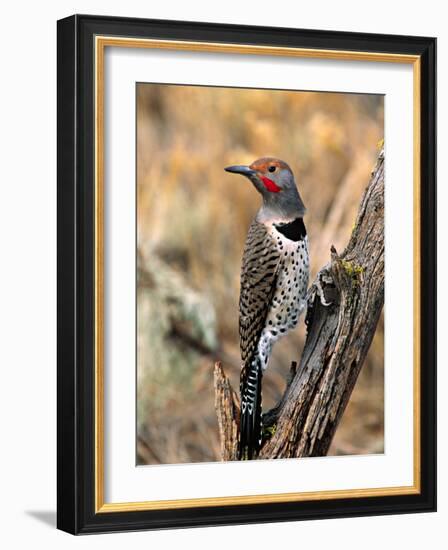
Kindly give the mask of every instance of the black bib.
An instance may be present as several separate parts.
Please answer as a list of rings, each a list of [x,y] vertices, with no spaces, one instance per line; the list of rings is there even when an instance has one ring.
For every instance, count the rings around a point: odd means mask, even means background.
[[[274,224],[274,227],[289,240],[296,242],[303,240],[307,235],[305,226],[302,218],[297,218],[291,222],[287,223]]]

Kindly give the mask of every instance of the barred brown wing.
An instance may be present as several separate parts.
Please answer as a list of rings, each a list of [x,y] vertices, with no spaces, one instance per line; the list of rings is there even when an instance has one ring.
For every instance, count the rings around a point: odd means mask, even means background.
[[[249,360],[256,349],[263,329],[276,287],[277,276],[280,265],[280,254],[275,242],[264,225],[254,221],[251,225],[246,240],[242,263],[239,311],[239,325],[241,356],[244,363]]]

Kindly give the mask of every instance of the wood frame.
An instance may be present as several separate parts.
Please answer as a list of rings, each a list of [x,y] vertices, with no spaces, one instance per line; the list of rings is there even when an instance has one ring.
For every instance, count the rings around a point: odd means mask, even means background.
[[[245,523],[428,511],[435,511],[436,455],[436,374],[436,300],[435,113],[436,40],[431,38],[319,31],[75,15],[58,22],[58,527],[73,534],[158,528]],[[111,45],[191,50],[366,60],[411,63],[414,69],[414,218],[415,222],[414,285],[415,311],[414,388],[414,452],[415,474],[413,487],[275,495],[114,504],[103,503],[103,344],[102,340],[103,216],[103,116],[102,93],[104,48]]]

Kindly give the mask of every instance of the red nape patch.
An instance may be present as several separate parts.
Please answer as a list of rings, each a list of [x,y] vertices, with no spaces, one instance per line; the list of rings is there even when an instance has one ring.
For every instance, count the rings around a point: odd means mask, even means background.
[[[267,190],[271,192],[275,192],[276,193],[281,191],[281,188],[276,185],[273,181],[266,177],[262,176],[261,175],[261,180],[262,180]]]

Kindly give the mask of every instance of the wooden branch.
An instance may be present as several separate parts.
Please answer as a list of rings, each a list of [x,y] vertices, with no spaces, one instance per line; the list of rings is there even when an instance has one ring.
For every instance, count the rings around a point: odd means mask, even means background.
[[[221,454],[223,460],[236,460],[239,429],[240,405],[239,398],[231,386],[230,382],[224,372],[220,361],[215,364],[214,378],[215,392],[215,407],[217,412],[221,444]]]
[[[358,215],[349,243],[341,255],[331,246],[331,260],[318,274],[309,291],[307,318],[308,334],[299,367],[292,370],[291,379],[278,405],[263,416],[263,424],[273,435],[263,443],[259,458],[267,459],[326,455],[338,425],[351,394],[374,335],[384,302],[384,151],[382,150],[360,205]],[[238,437],[239,409],[239,400],[223,370],[218,362],[215,366],[215,401],[220,429],[222,460],[234,460]]]

